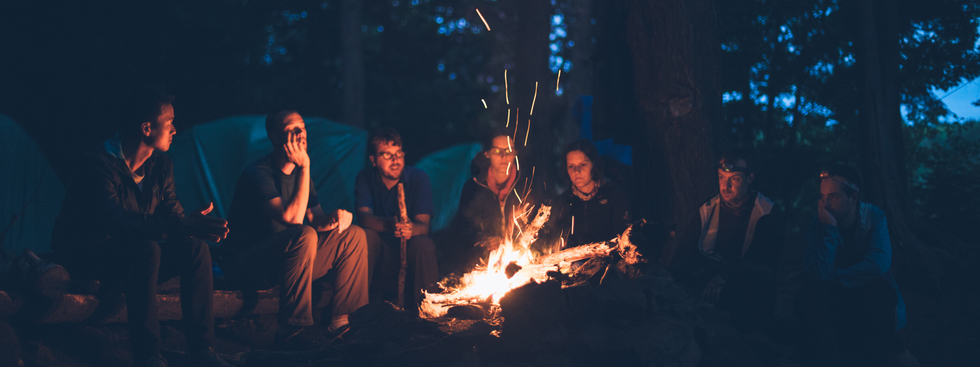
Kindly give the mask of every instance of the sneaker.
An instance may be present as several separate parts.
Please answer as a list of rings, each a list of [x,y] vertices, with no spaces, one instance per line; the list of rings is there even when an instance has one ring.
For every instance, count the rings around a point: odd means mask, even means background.
[[[314,349],[316,346],[316,339],[312,332],[305,327],[282,325],[275,331],[274,346],[275,349],[297,351]]]
[[[339,344],[344,342],[344,336],[350,329],[350,324],[346,324],[334,330],[327,330],[326,337],[328,341],[328,345],[332,345]]]
[[[158,355],[147,359],[143,366],[150,367],[169,367],[168,362],[162,356]]]
[[[212,347],[200,353],[195,353],[193,357],[195,362],[197,366],[210,367],[233,367],[233,365],[229,363],[222,358],[215,352]]]

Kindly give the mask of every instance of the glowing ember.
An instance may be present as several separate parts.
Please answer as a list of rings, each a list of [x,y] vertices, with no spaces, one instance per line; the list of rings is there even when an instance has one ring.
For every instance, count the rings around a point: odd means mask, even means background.
[[[484,99],[481,99],[481,101],[483,104],[486,110],[488,108],[486,103]]]
[[[561,71],[559,68],[558,75],[556,82],[556,92],[560,91],[559,90],[560,80],[561,75]]]

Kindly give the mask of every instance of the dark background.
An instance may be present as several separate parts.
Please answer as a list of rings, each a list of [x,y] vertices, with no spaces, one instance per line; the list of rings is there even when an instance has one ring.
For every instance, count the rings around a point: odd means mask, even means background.
[[[449,0],[202,1],[172,0],[156,2],[108,1],[3,2],[0,11],[0,109],[33,136],[62,181],[66,180],[79,150],[93,145],[120,129],[113,110],[123,91],[134,85],[156,85],[175,95],[177,133],[193,125],[232,115],[263,114],[288,105],[309,116],[320,116],[372,130],[387,124],[401,130],[410,164],[424,155],[463,142],[477,141],[493,127],[503,125],[507,109],[520,107],[526,120],[535,81],[540,82],[528,152],[539,174],[557,183],[560,146],[580,136],[572,110],[581,96],[596,96],[595,137],[634,145],[635,161],[649,156],[643,95],[642,59],[669,61],[672,54],[637,49],[636,17],[651,30],[660,20],[637,15],[638,10],[670,1],[584,0],[519,1]],[[790,218],[787,238],[793,239],[813,216],[819,168],[837,162],[859,165],[867,136],[861,135],[861,15],[850,2],[830,0],[734,0],[711,2],[715,13],[690,27],[711,33],[707,44],[718,67],[708,80],[722,95],[709,94],[720,108],[707,123],[714,156],[728,148],[750,148],[758,163],[756,187],[783,207]],[[977,30],[980,6],[971,0],[892,1],[897,38],[897,71],[888,81],[896,84],[901,104],[900,149],[907,182],[893,182],[904,189],[908,216],[920,241],[968,264],[976,250],[975,228],[980,218],[980,122],[951,115],[934,90],[948,90],[980,76]],[[934,306],[963,295],[949,292],[977,274],[942,259],[943,274],[929,274],[941,282],[960,281],[922,304]],[[345,60],[354,60],[344,40],[360,51],[362,78],[345,79]],[[640,178],[659,173],[655,166],[637,164],[622,176]],[[976,341],[976,336],[929,329],[953,340]],[[509,69],[511,107],[504,103],[503,69]],[[362,103],[345,103],[345,93],[363,88]],[[905,274],[899,282],[916,285],[923,274]],[[493,29],[488,33],[474,11],[479,7]],[[561,94],[554,91],[557,70],[562,69]],[[660,189],[634,184],[634,194]],[[639,212],[656,212],[660,207],[646,204]],[[948,344],[925,348],[939,354]],[[693,156],[696,151],[671,151],[681,156]]]

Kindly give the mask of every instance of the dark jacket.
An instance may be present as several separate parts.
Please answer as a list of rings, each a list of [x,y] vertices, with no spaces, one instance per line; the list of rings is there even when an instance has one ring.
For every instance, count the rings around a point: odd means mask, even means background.
[[[755,225],[754,234],[749,246],[739,258],[731,258],[719,259],[703,252],[701,246],[708,224],[703,221],[701,213],[695,214],[687,227],[683,237],[679,239],[677,252],[670,264],[676,269],[682,269],[684,273],[709,278],[719,275],[725,277],[727,273],[738,269],[760,265],[775,271],[778,267],[783,247],[783,232],[784,224],[782,216],[778,208],[772,207],[770,212],[760,217]],[[719,199],[717,195],[703,205],[702,209]]]
[[[457,214],[452,226],[454,241],[458,241],[459,246],[471,246],[484,239],[496,237],[512,236],[515,231],[512,221],[514,209],[519,207],[524,198],[519,199],[516,193],[512,190],[508,194],[505,200],[505,205],[501,206],[497,196],[489,187],[487,183],[487,174],[488,167],[481,164],[474,164],[473,171],[473,177],[465,183],[461,193]],[[514,182],[520,191],[523,179],[521,172],[517,170],[517,177]]]
[[[542,245],[554,244],[561,237],[565,239],[565,248],[596,242],[606,241],[614,238],[625,230],[629,224],[629,196],[618,184],[611,182],[605,182],[598,190],[595,196],[588,201],[583,201],[572,193],[574,189],[570,188],[552,200],[552,207],[551,216],[545,231],[538,242],[546,242]],[[575,217],[575,231],[571,234],[572,217]]]
[[[57,252],[74,250],[112,239],[131,238],[162,240],[180,235],[180,220],[184,212],[176,196],[172,162],[166,155],[156,152],[144,162],[142,189],[133,181],[132,172],[123,160],[100,147],[97,152],[86,154],[78,165],[76,173],[70,178],[65,197],[52,234],[52,249]]]

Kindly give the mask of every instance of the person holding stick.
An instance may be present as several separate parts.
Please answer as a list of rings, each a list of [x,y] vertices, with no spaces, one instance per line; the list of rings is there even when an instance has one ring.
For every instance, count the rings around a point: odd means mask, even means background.
[[[312,281],[325,276],[330,270],[334,270],[332,307],[327,332],[334,337],[342,335],[348,328],[348,315],[368,302],[368,273],[367,246],[364,230],[351,223],[353,218],[350,212],[340,209],[326,213],[319,203],[317,194],[311,180],[311,160],[307,152],[307,138],[304,119],[294,110],[284,110],[269,115],[266,120],[266,130],[274,151],[247,166],[238,180],[229,213],[229,226],[233,233],[226,246],[231,264],[226,271],[228,280],[246,289],[266,289],[278,284],[280,288],[279,328],[276,332],[276,343],[282,346],[295,346],[291,341],[314,324],[312,305]]]
[[[102,295],[121,293],[125,294],[134,366],[167,366],[167,362],[160,354],[160,331],[157,308],[157,285],[174,277],[180,276],[180,300],[187,346],[195,363],[211,366],[231,366],[214,353],[213,280],[210,249],[205,240],[219,242],[228,235],[227,221],[207,216],[214,206],[210,206],[185,214],[176,194],[172,161],[162,153],[168,151],[175,135],[173,97],[155,89],[141,88],[127,96],[127,100],[115,111],[124,118],[125,128],[100,146],[97,152],[85,156],[71,180],[53,231],[51,247],[64,265],[78,279],[98,279],[103,286],[98,290]]]
[[[367,167],[357,174],[355,185],[355,206],[359,222],[365,229],[368,246],[369,268],[372,275],[372,294],[391,300],[393,294],[404,294],[407,299],[403,305],[406,310],[415,310],[422,299],[422,289],[432,291],[438,276],[435,243],[429,236],[429,224],[434,212],[429,176],[418,168],[406,166],[400,133],[391,128],[382,128],[371,137],[369,147],[369,157],[372,167]],[[399,253],[400,242],[404,243],[405,275],[403,281],[404,287],[400,289],[396,283],[401,265]],[[403,202],[408,221],[400,219],[399,185],[403,186]]]

